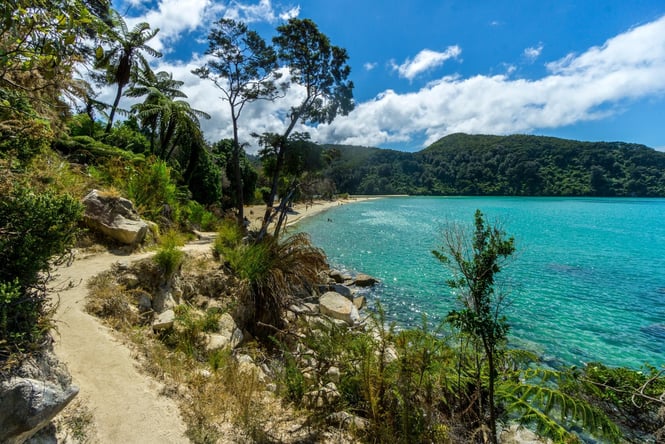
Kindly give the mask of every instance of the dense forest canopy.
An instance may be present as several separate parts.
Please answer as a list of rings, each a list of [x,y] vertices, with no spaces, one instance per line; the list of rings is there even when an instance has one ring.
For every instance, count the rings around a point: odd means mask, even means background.
[[[336,155],[324,174],[337,185],[338,191],[353,194],[470,195],[549,196],[665,196],[665,154],[642,145],[619,142],[583,142],[542,136],[520,135],[507,136],[452,134],[441,139],[420,152],[412,153],[363,147],[326,145],[325,149]]]

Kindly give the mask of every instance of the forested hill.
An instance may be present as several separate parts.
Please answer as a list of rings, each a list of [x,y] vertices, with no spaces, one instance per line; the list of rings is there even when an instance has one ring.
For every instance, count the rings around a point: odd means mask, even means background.
[[[326,176],[335,182],[339,191],[354,194],[474,195],[561,196],[665,196],[665,154],[642,145],[619,142],[585,142],[549,137],[525,135],[504,136],[453,134],[441,139],[422,151],[413,153],[353,146],[328,145],[324,146],[333,160],[326,172]]]

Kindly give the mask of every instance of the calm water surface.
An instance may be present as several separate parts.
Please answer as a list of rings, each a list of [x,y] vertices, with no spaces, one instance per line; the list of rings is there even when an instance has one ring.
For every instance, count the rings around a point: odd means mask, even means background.
[[[343,205],[315,217],[303,220],[296,228],[310,233],[314,243],[325,251],[332,265],[352,271],[361,271],[379,277],[383,283],[369,294],[369,300],[380,299],[392,319],[404,326],[419,325],[424,312],[432,321],[440,320],[456,303],[445,283],[450,274],[430,253],[442,245],[441,233],[449,223],[472,224],[474,211],[479,208],[492,221],[499,221],[507,233],[516,239],[517,252],[503,272],[502,287],[510,293],[510,305],[505,309],[511,326],[511,344],[541,353],[552,364],[576,365],[596,360],[612,365],[639,367],[645,362],[658,366],[665,364],[665,199],[499,198],[404,197],[388,198]]]

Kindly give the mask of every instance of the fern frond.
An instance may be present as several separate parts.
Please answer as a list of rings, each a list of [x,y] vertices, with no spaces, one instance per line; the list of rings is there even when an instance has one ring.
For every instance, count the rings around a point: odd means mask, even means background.
[[[587,402],[562,391],[559,385],[562,381],[562,374],[553,370],[539,369],[529,369],[518,373],[518,377],[507,379],[497,386],[497,399],[504,403],[508,411],[518,415],[518,421],[523,424],[534,426],[539,435],[550,438],[557,442],[568,442],[579,439],[575,433],[570,430],[572,426],[579,425],[589,434],[606,439],[610,442],[620,442],[622,436],[619,429],[604,413]]]

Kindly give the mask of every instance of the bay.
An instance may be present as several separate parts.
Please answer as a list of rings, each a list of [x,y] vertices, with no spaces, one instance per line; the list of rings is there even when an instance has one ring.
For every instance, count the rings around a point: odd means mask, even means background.
[[[600,361],[608,365],[638,368],[646,362],[658,366],[665,365],[665,199],[537,198],[472,197],[389,197],[338,206],[323,214],[302,220],[296,229],[308,232],[314,244],[322,248],[333,266],[352,271],[360,271],[378,277],[382,283],[367,294],[370,301],[380,300],[392,321],[403,327],[419,326],[423,313],[433,323],[439,322],[456,304],[455,297],[445,283],[451,274],[430,252],[442,246],[442,232],[450,224],[463,224],[470,228],[475,210],[480,209],[490,221],[499,223],[508,234],[515,237],[517,250],[502,272],[499,287],[508,294],[509,305],[505,309],[511,328],[510,345],[536,351],[551,365],[580,365],[587,362]]]

